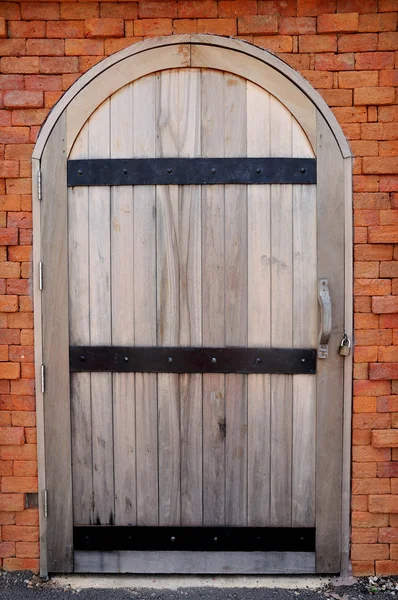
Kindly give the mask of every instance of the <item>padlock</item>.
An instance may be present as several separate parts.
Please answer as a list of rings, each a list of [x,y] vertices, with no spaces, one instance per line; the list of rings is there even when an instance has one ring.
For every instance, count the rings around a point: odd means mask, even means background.
[[[342,356],[349,356],[351,348],[351,343],[346,333],[344,333],[339,349],[339,354]]]

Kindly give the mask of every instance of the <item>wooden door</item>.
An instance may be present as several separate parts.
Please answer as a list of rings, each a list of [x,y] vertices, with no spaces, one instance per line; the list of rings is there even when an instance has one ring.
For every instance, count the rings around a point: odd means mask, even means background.
[[[204,35],[140,43],[96,67],[65,98],[64,105],[49,116],[47,141],[38,140],[43,185],[35,207],[35,221],[43,235],[34,252],[44,278],[35,278],[36,360],[43,386],[38,393],[39,418],[45,431],[45,469],[41,468],[41,523],[42,571],[173,573],[276,573],[339,572],[341,560],[343,377],[348,390],[351,364],[338,355],[338,347],[351,317],[343,302],[351,281],[343,259],[348,256],[349,220],[344,215],[344,190],[349,188],[341,135],[319,99],[285,64],[245,43]],[[319,345],[319,334],[331,324],[329,357]],[[318,306],[318,288],[322,293],[322,311]]]

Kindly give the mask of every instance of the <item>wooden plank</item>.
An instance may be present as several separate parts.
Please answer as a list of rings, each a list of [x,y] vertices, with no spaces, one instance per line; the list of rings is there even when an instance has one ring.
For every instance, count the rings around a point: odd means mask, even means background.
[[[250,185],[247,190],[248,198],[248,346],[269,347],[271,339],[270,288],[271,278],[271,253],[270,190],[269,186]],[[264,526],[269,524],[270,499],[270,377],[266,375],[248,375],[248,526]],[[270,156],[270,95],[259,87],[247,81],[247,156]]]
[[[43,188],[43,196],[46,200],[46,209],[41,212],[42,256],[45,266],[48,285],[44,286],[42,293],[43,327],[43,361],[46,371],[46,379],[44,423],[46,442],[46,480],[48,495],[49,509],[47,523],[47,567],[50,572],[71,572],[73,567],[71,442],[70,409],[68,300],[67,226],[66,149],[66,116],[62,115],[57,123],[44,149],[42,166]]]
[[[202,186],[202,266],[203,346],[218,345],[222,347],[225,343],[224,303],[225,299],[224,240],[224,186]],[[223,525],[225,521],[225,376],[221,374],[204,374],[203,379],[203,525]],[[216,156],[223,157],[225,152],[224,147],[224,80],[222,74],[215,71],[203,71],[201,76],[202,118],[202,153],[204,157]],[[214,103],[215,96],[219,100]]]
[[[135,196],[134,211],[134,311],[135,345],[156,346],[156,195],[154,186],[135,186],[134,191]],[[136,430],[137,488],[137,525],[158,525],[158,451],[157,394],[157,374],[137,373],[135,377],[136,413]],[[141,158],[155,155],[155,93],[156,75],[151,75],[136,81],[133,87],[133,98],[134,110],[133,132],[134,156]]]
[[[247,185],[225,185],[225,241],[224,245],[225,277],[225,346],[247,346]],[[247,376],[243,375],[228,374],[225,379],[226,415],[226,463],[225,467],[226,525],[247,525]],[[247,151],[246,134],[246,81],[227,73],[224,78],[225,155],[230,156],[245,156]]]
[[[289,347],[292,345],[292,185],[271,185],[271,321],[272,325],[271,338],[271,346]],[[292,375],[273,375],[271,379],[271,491],[270,508],[271,526],[291,526],[291,480],[292,426]],[[276,99],[271,97],[270,107],[271,113],[271,156],[292,156],[292,115]]]
[[[293,189],[293,347],[316,347],[318,330],[317,279],[316,201],[316,185],[295,185]],[[313,526],[315,521],[315,459],[316,437],[316,376],[310,375],[293,376],[293,379],[292,500],[292,526]],[[297,121],[293,120],[292,139],[293,156],[313,157],[312,149],[303,131]]]
[[[111,225],[110,229],[111,259],[111,293],[112,345],[134,345],[134,272],[135,268],[134,249],[134,188],[130,186],[116,186],[111,188]],[[119,525],[136,525],[136,468],[135,377],[134,373],[114,373],[112,377],[113,405],[113,438],[115,509],[114,524]],[[110,98],[110,158],[132,157],[134,132],[133,127],[133,84],[123,88]]]
[[[75,561],[75,572],[86,573],[128,573],[151,574],[159,573],[210,574],[286,574],[307,574],[315,572],[315,553],[305,552],[199,552],[192,551],[168,552],[145,552],[129,551],[107,552],[91,552],[79,551],[74,553]]]
[[[317,125],[317,157],[318,161],[317,210],[318,278],[327,278],[332,301],[332,313],[333,327],[329,345],[329,355],[327,359],[319,359],[317,367],[317,431],[316,466],[316,563],[317,572],[339,572],[341,556],[341,496],[342,474],[342,429],[343,407],[343,358],[337,353],[344,329],[344,239],[345,235],[344,218],[344,164],[338,147],[324,119],[319,114]]]
[[[90,344],[89,285],[89,262],[88,187],[68,188],[68,253],[69,275],[69,331],[71,344]],[[71,410],[72,444],[73,511],[75,524],[93,524],[93,498],[92,475],[93,470],[91,428],[91,374],[76,374],[71,374]],[[72,149],[71,158],[88,158],[88,123],[83,128]]]
[[[179,340],[179,320],[180,280],[178,245],[179,223],[179,195],[177,186],[156,186],[157,243],[157,346],[177,345]],[[178,374],[158,374],[158,423],[159,465],[159,525],[180,525],[181,514],[180,507],[180,464],[180,403]],[[156,122],[157,132],[156,156],[178,156],[178,73],[170,71],[157,76],[156,96],[157,106]]]
[[[92,345],[111,344],[111,319],[110,262],[110,188],[92,187],[89,191],[89,244],[90,296],[90,341]],[[94,520],[98,524],[114,524],[114,483],[113,460],[113,421],[112,398],[112,375],[107,373],[92,373],[91,378],[93,473]],[[110,154],[110,104],[109,99],[99,107],[89,122],[89,158],[108,158]]]
[[[181,186],[179,199],[178,234],[180,273],[180,287],[179,344],[183,346],[202,346],[201,238],[201,186]],[[198,374],[184,374],[179,377],[181,416],[181,525],[202,525],[202,376]],[[199,157],[201,152],[201,76],[198,70],[180,70],[178,77],[178,113],[179,117],[178,132],[178,153],[180,157]]]

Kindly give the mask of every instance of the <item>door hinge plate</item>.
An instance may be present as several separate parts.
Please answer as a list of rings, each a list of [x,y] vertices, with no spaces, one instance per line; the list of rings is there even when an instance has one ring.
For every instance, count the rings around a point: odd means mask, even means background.
[[[41,201],[42,199],[42,174],[41,170],[38,170],[37,175],[38,196],[38,200]]]

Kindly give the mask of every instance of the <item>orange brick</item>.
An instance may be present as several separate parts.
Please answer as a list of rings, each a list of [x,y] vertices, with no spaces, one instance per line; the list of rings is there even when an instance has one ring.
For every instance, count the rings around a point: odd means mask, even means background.
[[[39,57],[26,57],[3,57],[0,61],[1,69],[3,73],[16,73],[20,74],[37,73],[39,72]]]
[[[376,560],[376,575],[384,575],[382,576],[395,575],[398,571],[398,560]]]
[[[18,309],[18,298],[17,296],[9,295],[0,295],[0,311],[3,312],[16,312]]]
[[[387,176],[383,175],[385,176],[380,176],[380,190],[383,191],[388,191],[393,192],[398,191],[398,175],[389,175]]]
[[[385,430],[372,431],[372,445],[375,447],[398,447],[398,430],[390,429]],[[370,494],[374,492],[369,491]]]
[[[392,346],[388,346],[384,347],[379,347],[378,356],[378,361],[381,362],[398,362],[398,347]],[[370,360],[369,362],[376,362],[371,360]]]
[[[365,122],[367,119],[367,112],[365,107],[353,107],[349,108],[343,107],[345,108],[334,108],[333,111],[340,122]],[[366,190],[357,190],[360,191],[368,191]]]
[[[379,324],[378,322],[379,320],[378,315],[365,313],[355,315],[355,329],[360,330],[378,329]],[[369,362],[367,361],[362,361],[356,360],[356,362]],[[10,360],[15,360],[11,356],[10,354]],[[359,355],[357,352],[357,359]]]
[[[322,70],[341,71],[350,70],[354,68],[354,54],[348,53],[337,55],[330,53],[323,54],[319,54],[315,56],[315,69]]]
[[[375,192],[379,190],[379,176],[373,176],[365,175],[367,176],[354,175],[353,180],[353,186],[354,192]],[[335,112],[343,110],[349,110],[347,109],[335,109]]]
[[[12,379],[14,380],[19,378],[20,374],[20,367],[19,363],[3,362],[1,363],[0,364],[0,379]]]
[[[84,38],[84,22],[76,20],[74,21],[48,21],[46,29],[46,38],[58,38],[62,39],[67,38]]]
[[[15,556],[15,543],[13,542],[0,542],[0,557],[3,558]]]
[[[16,556],[22,558],[35,558],[39,557],[39,542],[16,542]]]
[[[368,446],[371,442],[371,430],[354,430],[352,433],[352,446]],[[354,365],[354,373],[357,366],[363,366],[362,365]],[[362,494],[363,491],[354,492],[352,493]],[[372,493],[377,493],[376,491]],[[386,493],[385,491],[382,493]],[[354,377],[355,379],[355,374]]]
[[[299,46],[300,52],[337,52],[337,35],[300,35],[299,40]]]
[[[398,135],[398,124],[394,123],[386,123],[363,123],[361,126],[361,134],[363,139],[375,139],[380,141],[383,140],[395,140]],[[379,109],[382,110],[383,106]]]
[[[37,477],[38,471],[37,463],[34,461],[14,461],[13,473],[12,474],[16,477],[26,478]],[[19,490],[22,491],[28,491],[26,490]]]
[[[354,104],[359,105],[373,105],[390,104],[394,103],[395,99],[395,91],[393,88],[385,87],[363,87],[354,90]],[[382,171],[363,171],[366,172],[384,172]]]
[[[358,52],[376,50],[377,46],[378,37],[376,33],[366,33],[360,34],[348,34],[339,36],[338,43],[338,48],[339,52]]]
[[[352,454],[354,462],[384,462],[389,460],[390,456],[390,449],[382,448],[374,448],[370,446],[357,446],[352,448]],[[384,512],[382,511],[370,511],[373,512]],[[396,512],[394,511],[386,511],[389,512]]]
[[[394,68],[394,52],[365,52],[363,53],[359,53],[355,55],[355,68],[359,70],[369,70],[390,69]]]
[[[11,477],[2,477],[1,484],[1,492],[5,493],[14,492],[26,492],[24,493],[33,492],[31,493],[37,492],[38,488],[38,484],[37,477],[19,477],[15,475]],[[376,493],[371,491],[368,493]]]
[[[381,142],[380,141],[379,146],[380,156],[398,156],[398,140],[395,141]]]
[[[357,413],[353,415],[353,429],[385,429],[389,427],[390,423],[390,416],[387,414],[381,413],[375,413],[365,412],[363,413]]]
[[[238,34],[264,34],[277,33],[278,29],[278,24],[277,17],[273,16],[265,15],[259,15],[255,16],[248,16],[242,17],[238,19]]]
[[[78,71],[78,59],[71,56],[65,57],[44,57],[40,59],[40,72],[44,74],[49,74],[72,73]],[[95,40],[66,40],[65,47],[65,54],[71,54],[67,51],[68,43],[73,42],[80,43],[84,42],[88,43],[95,42]]]
[[[27,40],[26,53],[27,55],[40,56],[63,56],[65,52],[64,51],[64,40],[56,39],[58,40],[50,39],[34,39],[30,40]]]
[[[370,380],[377,380],[398,379],[398,363],[386,363],[382,364],[374,363],[370,365],[369,376]]]
[[[386,528],[380,528],[379,530],[378,537],[378,541],[382,543],[398,543],[398,528],[390,527]]]
[[[44,21],[9,21],[8,26],[8,37],[13,38],[45,38],[45,33],[46,25]]]
[[[66,20],[78,19],[83,20],[99,16],[99,3],[93,3],[89,2],[85,3],[75,3],[71,2],[63,3],[61,1],[60,8],[60,13],[61,19]]]
[[[354,215],[354,225],[359,226],[379,225],[379,211],[370,209],[356,209]],[[363,143],[365,142],[360,142]]]
[[[217,18],[219,19],[198,19],[198,33],[210,33],[220,35],[236,35],[237,29],[236,19],[225,18],[225,19]]]
[[[372,313],[393,313],[398,312],[398,296],[386,296],[384,297],[377,297],[379,298],[373,297],[372,300]]]
[[[124,37],[124,23],[123,19],[119,18],[94,18],[85,20],[85,36],[89,38]]]
[[[368,173],[372,174],[376,173],[381,174],[385,173],[388,174],[393,174],[398,173],[398,162],[395,157],[382,157],[378,158],[364,158],[363,165],[364,173]]]
[[[39,569],[39,560],[31,558],[5,558],[3,561],[3,569],[7,571],[31,571],[34,573],[38,573]]]
[[[8,526],[3,526],[3,541],[29,541],[33,542],[38,541],[38,536],[39,532],[38,527],[26,526],[18,526],[14,525],[10,526],[6,525]]]
[[[353,413],[376,413],[376,397],[359,397],[353,397]]]
[[[30,444],[25,444],[21,446],[0,446],[0,460],[20,460],[33,461],[37,460],[37,449],[36,445]],[[10,508],[9,510],[24,510],[24,503],[22,500],[22,508]],[[0,511],[6,510],[5,508],[1,508],[1,495],[0,497]],[[23,501],[24,499],[23,494],[21,496]],[[9,496],[4,496],[2,497],[6,498]]]
[[[355,251],[355,260],[368,261],[376,261],[374,260],[388,261],[392,259],[393,251],[393,247],[390,245],[383,245],[383,246],[376,244],[375,245],[369,244],[365,244],[356,246]]]
[[[20,90],[16,91],[6,91],[3,96],[4,106],[7,108],[20,108],[24,107],[39,108],[43,106],[43,93],[39,91],[27,91]]]
[[[278,53],[284,53],[291,52],[293,47],[293,38],[290,36],[285,36],[279,35],[277,36],[256,36],[256,44],[273,52]]]
[[[388,279],[358,279],[354,281],[354,294],[368,296],[368,295],[375,296],[383,296],[391,293],[391,281]],[[377,312],[374,309],[373,312]]]
[[[353,369],[353,379],[356,380],[367,380],[369,377],[368,371],[369,371],[367,363],[355,363]]]
[[[398,226],[374,226],[369,228],[369,241],[375,243],[398,243]]]
[[[172,19],[146,19],[134,21],[134,36],[147,36],[168,35],[172,35]]]
[[[191,33],[197,33],[197,19],[178,19],[173,21],[173,29],[176,34]]]
[[[39,526],[39,513],[37,507],[32,509],[26,509],[22,512],[16,512],[16,524],[23,526],[27,525],[34,526]]]
[[[23,2],[21,5],[21,13],[22,19],[31,20],[35,19],[38,20],[57,20],[60,16],[59,7],[58,3],[38,2]]]
[[[178,4],[178,16],[181,18],[213,18],[217,17],[217,2],[214,0],[180,0]]]
[[[390,330],[386,329],[382,329],[376,330],[372,329],[370,330],[357,330],[355,338],[358,345],[368,346],[383,345],[388,345],[392,343],[392,334]],[[368,395],[374,395],[373,393]]]
[[[372,560],[368,561],[351,561],[352,567],[353,575],[357,577],[367,576],[371,576],[375,574],[375,562]]]
[[[355,156],[378,156],[378,143],[374,141],[366,140],[359,140],[357,141],[351,141],[351,147]],[[367,224],[379,224],[379,221],[376,217],[373,222]],[[380,194],[380,196],[387,196],[387,200],[386,204],[390,202],[387,194]],[[340,92],[345,91],[352,91],[350,90],[339,90]],[[360,208],[356,203],[356,208]],[[374,207],[377,208],[381,208],[380,206]],[[353,215],[356,217],[357,212]],[[375,193],[374,196],[378,196]]]
[[[316,19],[312,17],[284,17],[279,20],[279,33],[283,35],[310,35],[316,33]]]
[[[390,32],[379,33],[378,40],[378,50],[384,51],[393,50],[398,50],[398,33],[392,31]]]
[[[325,14],[318,16],[317,23],[317,29],[319,33],[334,32],[349,32],[358,30],[359,20],[358,13],[346,13],[344,14]]]
[[[16,57],[20,56],[24,56],[26,52],[25,45],[25,40],[21,39],[0,39],[0,56],[12,56]]]
[[[393,495],[369,495],[369,511],[372,513],[398,513],[398,497]]]
[[[385,14],[381,13],[375,14],[367,14],[359,15],[359,31],[364,32],[374,32],[391,31],[395,31],[397,24],[397,14],[392,12]]]
[[[368,503],[368,495],[354,495],[356,496],[351,495],[351,510],[360,512],[361,511],[367,511]]]
[[[24,494],[0,494],[0,511],[9,512],[18,511],[22,511],[25,507],[25,498]]]
[[[383,463],[356,463],[358,462],[352,464],[352,478],[367,478],[371,477],[372,478],[376,477],[377,473],[377,466]]]
[[[356,12],[360,13],[377,12],[377,0],[337,0],[337,12]]]
[[[366,560],[385,559],[389,557],[389,546],[386,544],[352,544],[351,549],[351,556],[352,560]]]
[[[60,76],[56,75],[29,75],[25,77],[25,85],[27,90],[57,91],[62,89],[62,80]]]
[[[394,412],[398,411],[398,396],[392,395],[381,396],[381,397],[377,399],[377,412]]]
[[[176,17],[178,16],[176,0],[164,0],[160,1],[141,1],[138,6],[140,19],[149,18]],[[107,14],[108,12],[106,9],[108,5],[104,4],[101,5],[100,14],[101,17],[112,16],[119,16],[125,19],[130,18],[134,19],[137,18],[137,14],[130,16],[127,11],[127,17],[126,12],[129,8],[129,3],[125,3],[126,8],[123,12],[123,14]],[[229,15],[221,15],[219,9],[219,17],[226,16],[231,16]],[[117,4],[114,4],[117,13]],[[249,2],[244,4],[250,4]]]
[[[380,213],[380,224],[385,225],[393,225],[398,224],[398,210],[381,210]]]
[[[6,476],[12,476],[13,474],[13,465],[12,461],[0,461],[0,475],[1,477]]]
[[[367,227],[360,227],[356,226],[358,227],[354,227],[354,244],[367,243],[368,240]]]
[[[377,528],[362,529],[360,528],[353,528],[351,534],[351,540],[353,544],[369,544],[377,542],[378,530]]]
[[[314,16],[321,15],[325,13],[330,13],[335,12],[336,8],[336,0],[298,0],[297,5],[297,14],[300,16]]]

